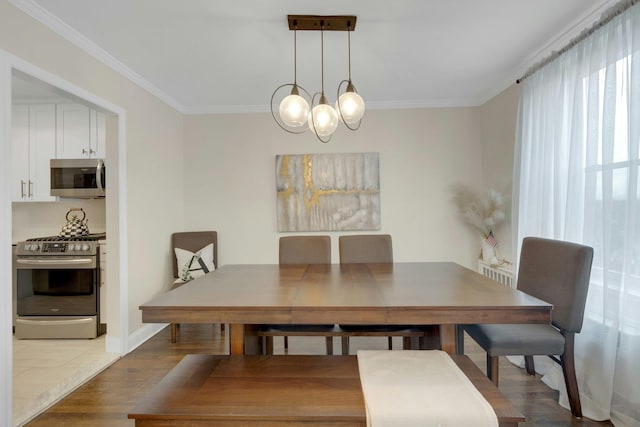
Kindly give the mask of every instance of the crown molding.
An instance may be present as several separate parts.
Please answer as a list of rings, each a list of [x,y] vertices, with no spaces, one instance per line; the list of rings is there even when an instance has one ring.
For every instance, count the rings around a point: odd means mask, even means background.
[[[153,84],[148,81],[104,50],[77,31],[32,0],[7,0],[11,4],[42,24],[60,36],[69,41],[85,52],[150,93],[174,109],[184,114],[185,107],[180,103]]]
[[[184,107],[183,115],[197,115],[220,114],[242,114],[263,113],[270,112],[270,105],[212,105],[208,106],[190,106]]]
[[[443,108],[456,108],[475,107],[481,105],[476,98],[443,98],[441,99],[433,99],[409,101],[374,101],[365,103],[368,110],[382,110],[405,109]]]
[[[481,99],[434,99],[432,100],[408,101],[365,101],[367,110],[415,109],[434,108],[449,108],[476,107],[482,105]],[[237,105],[235,106],[215,106],[185,107],[184,111],[184,115],[232,114],[270,113],[270,105],[261,105],[241,106]]]

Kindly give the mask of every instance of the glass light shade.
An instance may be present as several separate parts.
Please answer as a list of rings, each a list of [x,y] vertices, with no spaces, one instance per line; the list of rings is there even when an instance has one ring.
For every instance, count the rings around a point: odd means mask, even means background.
[[[311,112],[310,112],[308,116],[308,117],[307,121],[309,130],[313,133],[316,134],[315,128],[314,128],[313,124],[313,120]]]
[[[363,99],[357,92],[345,92],[340,96],[338,101],[336,101],[336,111],[337,109],[339,118],[349,125],[356,125],[362,118],[365,111],[365,104]]]
[[[318,104],[313,109],[312,125],[316,134],[321,137],[331,136],[338,126],[338,116],[335,110],[329,104]]]
[[[307,119],[310,110],[308,102],[302,97],[296,94],[290,94],[281,101],[279,108],[279,113],[282,120],[286,125],[293,127],[299,127],[304,125]]]

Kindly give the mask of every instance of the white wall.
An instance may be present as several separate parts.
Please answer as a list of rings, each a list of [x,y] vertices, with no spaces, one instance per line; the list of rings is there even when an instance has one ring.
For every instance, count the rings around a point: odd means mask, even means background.
[[[475,268],[479,249],[479,240],[463,225],[451,200],[453,183],[462,182],[482,188],[481,108],[443,108],[431,109],[368,111],[359,131],[351,132],[341,126],[330,143],[322,144],[310,134],[289,135],[276,126],[270,114],[218,115],[185,116],[185,190],[185,230],[212,229],[219,231],[219,257],[221,264],[240,263],[272,263],[278,261],[278,237],[276,214],[275,154],[380,152],[381,218],[381,232],[393,235],[395,261],[448,260]],[[337,236],[345,233],[332,233],[334,263],[338,261]]]
[[[515,139],[517,112],[520,93],[520,87],[515,84],[496,96],[481,107],[482,141],[482,161],[483,181],[485,189],[494,188],[509,197],[508,205],[509,209],[506,222],[495,231],[495,235],[498,242],[501,255],[513,262],[514,254],[512,238],[511,205],[512,196],[513,162]]]
[[[24,241],[28,238],[58,235],[67,221],[65,216],[70,208],[82,208],[85,213],[90,234],[106,232],[105,199],[87,200],[68,200],[62,199],[58,202],[13,202],[12,207],[12,242]]]

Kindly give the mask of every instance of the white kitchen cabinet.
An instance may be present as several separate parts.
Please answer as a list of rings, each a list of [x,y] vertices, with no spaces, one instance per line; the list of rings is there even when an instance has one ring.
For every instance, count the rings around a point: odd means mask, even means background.
[[[12,197],[12,201],[55,201],[55,197],[50,196],[50,159],[56,158],[56,112],[54,104],[40,104],[36,105],[14,105],[12,109]]]
[[[82,104],[56,104],[56,158],[61,159],[92,158],[105,158],[105,115]]]
[[[92,152],[89,157],[104,159],[106,155],[106,118],[105,114],[92,109],[91,108],[90,122],[91,126],[90,147],[90,153]]]

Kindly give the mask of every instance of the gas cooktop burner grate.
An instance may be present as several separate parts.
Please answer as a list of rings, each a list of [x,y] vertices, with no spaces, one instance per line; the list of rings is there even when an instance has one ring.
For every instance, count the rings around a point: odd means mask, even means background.
[[[33,238],[27,239],[27,241],[36,242],[34,241],[43,242],[50,242],[57,241],[55,242],[66,241],[93,241],[104,240],[106,237],[106,233],[97,233],[93,234],[89,234],[84,236],[69,237],[57,236],[53,236]]]

